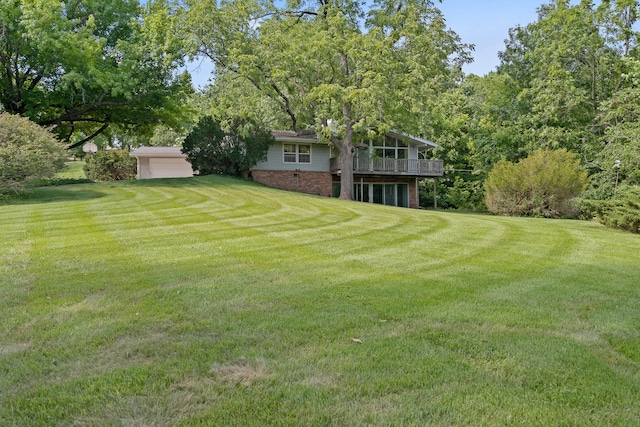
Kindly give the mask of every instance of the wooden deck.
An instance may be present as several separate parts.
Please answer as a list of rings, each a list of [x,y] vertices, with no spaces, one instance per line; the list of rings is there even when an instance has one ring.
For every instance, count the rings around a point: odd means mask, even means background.
[[[359,174],[383,175],[418,176],[431,177],[438,176],[442,176],[444,172],[443,161],[437,160],[409,159],[373,158],[359,158],[355,157],[353,164],[353,172]],[[331,158],[330,163],[331,173],[339,173],[338,163],[336,158]]]

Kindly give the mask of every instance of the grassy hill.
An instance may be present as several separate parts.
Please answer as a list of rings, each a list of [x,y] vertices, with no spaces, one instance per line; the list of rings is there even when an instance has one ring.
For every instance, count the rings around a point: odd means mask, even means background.
[[[191,179],[161,180],[79,185],[34,190],[29,196],[0,207],[0,425],[238,425],[640,425],[640,237],[587,222],[513,218],[402,209],[283,192],[228,178],[199,177]]]

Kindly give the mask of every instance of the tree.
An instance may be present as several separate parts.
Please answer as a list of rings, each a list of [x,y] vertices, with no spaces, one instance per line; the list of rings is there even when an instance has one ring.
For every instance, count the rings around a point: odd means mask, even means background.
[[[520,135],[524,135],[525,153],[541,147],[564,148],[581,152],[595,142],[602,131],[598,123],[598,116],[602,102],[609,98],[619,81],[621,55],[617,41],[607,35],[616,30],[615,5],[606,1],[596,8],[591,0],[582,0],[579,4],[571,5],[569,0],[555,0],[541,6],[537,22],[511,30],[505,51],[501,53],[501,65],[498,72],[508,74],[513,80],[518,90],[515,100],[523,107],[516,123]]]
[[[71,0],[64,2],[56,0],[0,0],[0,109],[27,117],[44,126],[51,126],[62,140],[70,141],[73,134],[81,135],[73,140],[72,146],[78,146],[111,127],[150,129],[161,121],[171,125],[180,114],[184,97],[191,89],[189,75],[177,73],[185,58],[172,17],[173,9],[163,0],[149,0],[142,8],[138,0]]]
[[[201,119],[193,130],[186,138],[183,144],[182,152],[187,155],[187,160],[191,163],[193,170],[203,175],[216,173],[240,177],[248,174],[250,168],[260,161],[265,159],[269,145],[275,141],[269,130],[258,128],[245,123],[244,126],[234,126],[228,131],[223,130],[219,122],[215,120],[210,116],[206,116]]]
[[[314,127],[320,138],[329,142],[338,154],[338,164],[341,171],[341,198],[353,199],[353,159],[358,138],[365,135],[372,136],[397,128],[416,135],[423,134],[424,120],[433,104],[434,95],[459,76],[460,65],[468,60],[466,48],[455,33],[447,30],[442,15],[430,0],[376,0],[366,12],[364,7],[368,2],[351,0],[329,1],[290,1],[282,6],[277,2],[250,0],[223,2],[212,0],[188,0],[188,22],[195,50],[211,59],[216,67],[216,78],[229,75],[241,77],[276,104],[294,130]]]
[[[438,206],[445,208],[458,208],[478,210],[485,209],[482,191],[482,183],[493,166],[502,158],[514,161],[526,156],[526,148],[521,133],[515,124],[522,108],[516,99],[518,89],[513,79],[508,74],[492,72],[482,77],[470,75],[464,81],[437,95],[437,105],[432,109],[430,119],[433,134],[428,137],[440,146],[432,150],[434,155],[444,161],[446,174],[438,180]],[[424,205],[434,198],[429,180],[424,182]]]
[[[627,71],[623,76],[623,83],[608,101],[604,102],[601,108],[601,122],[604,128],[604,134],[594,146],[590,156],[592,160],[593,182],[587,196],[596,199],[606,199],[613,196],[618,185],[626,184],[631,185],[640,185],[640,106],[638,102],[640,95],[640,60],[626,57],[624,62]]]
[[[48,131],[27,119],[4,112],[0,112],[0,196],[24,191],[26,185],[31,181],[53,177],[55,173],[64,167],[65,155],[64,146]]]
[[[504,51],[500,53],[501,63],[497,75],[506,85],[502,92],[509,95],[503,99],[497,98],[475,111],[483,111],[482,127],[474,125],[474,165],[491,166],[501,155],[514,162],[539,148],[565,148],[579,154],[582,163],[591,176],[589,197],[604,198],[613,196],[616,178],[620,178],[631,184],[636,183],[633,172],[638,164],[634,156],[635,125],[634,88],[637,84],[633,62],[639,53],[637,47],[638,34],[634,27],[640,7],[638,0],[582,1],[552,0],[539,8],[537,21],[524,27],[517,27],[510,30]],[[485,115],[486,111],[508,112],[496,122],[493,114]],[[614,168],[616,158],[621,161],[622,168]]]
[[[176,146],[180,146],[184,140],[185,136],[179,132],[165,125],[158,125],[154,130],[153,134],[148,141],[148,145],[153,146],[164,146],[169,147]]]
[[[526,158],[521,160],[517,163],[512,163],[505,160],[498,162],[485,181],[485,203],[490,211],[497,214],[524,216],[537,216],[552,217],[565,216],[573,213],[569,202],[585,189],[587,184],[587,172],[580,169],[580,161],[577,155],[564,149],[555,150],[543,149],[538,149]]]
[[[277,103],[271,98],[259,90],[246,79],[234,73],[228,73],[218,72],[213,84],[208,85],[204,90],[196,94],[195,99],[196,109],[204,115],[210,115],[225,128],[231,127],[233,123],[240,123],[245,122],[257,124],[262,127],[270,129],[288,129],[290,125],[290,119],[283,112]]]

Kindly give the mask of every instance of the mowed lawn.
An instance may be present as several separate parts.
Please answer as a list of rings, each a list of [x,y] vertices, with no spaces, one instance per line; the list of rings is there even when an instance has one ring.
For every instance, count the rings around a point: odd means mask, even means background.
[[[86,184],[34,190],[29,196],[0,207],[0,425],[249,426],[600,425],[640,425],[640,236],[609,229],[590,222],[495,217],[439,211],[408,210],[283,192],[228,178],[198,177],[185,179]]]

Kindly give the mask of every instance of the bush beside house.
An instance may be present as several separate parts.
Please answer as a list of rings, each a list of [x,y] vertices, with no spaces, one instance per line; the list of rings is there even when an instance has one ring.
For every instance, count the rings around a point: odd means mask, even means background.
[[[248,175],[251,168],[259,161],[265,159],[270,144],[274,143],[274,137],[270,131],[253,125],[245,126],[235,126],[227,131],[222,128],[219,122],[209,116],[204,116],[184,141],[182,152],[187,155],[187,159],[192,165],[194,172],[197,171],[200,175],[215,174],[220,174],[240,177]],[[245,133],[240,131],[241,127],[248,127],[253,129]]]

